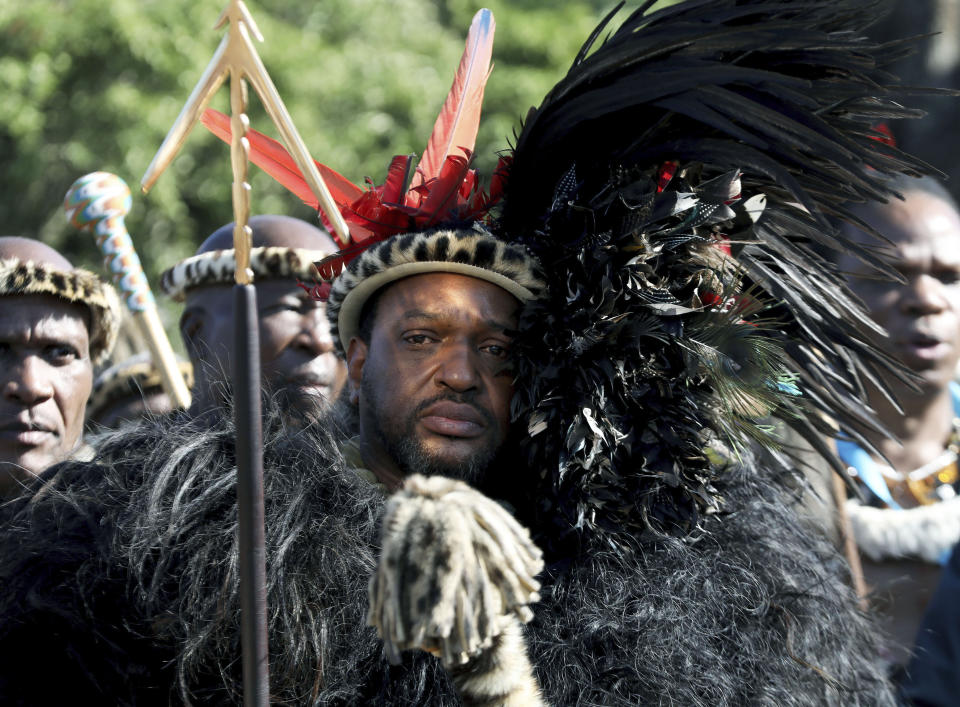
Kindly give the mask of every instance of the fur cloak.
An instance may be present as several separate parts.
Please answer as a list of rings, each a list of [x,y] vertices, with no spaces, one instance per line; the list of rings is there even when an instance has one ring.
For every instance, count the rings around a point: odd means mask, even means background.
[[[0,537],[0,701],[3,705],[103,704],[144,705],[237,703],[241,683],[233,431],[229,413],[212,422],[177,413],[115,434],[103,442],[93,463],[64,463],[41,478],[31,494],[6,505]],[[577,556],[552,558],[527,636],[537,676],[551,705],[894,705],[878,654],[876,635],[837,571],[840,561],[828,543],[805,532],[777,483],[745,465],[724,477],[727,512],[707,518],[697,538],[642,541],[632,556],[587,544]],[[367,584],[375,566],[377,526],[386,499],[344,465],[328,423],[297,429],[286,427],[274,406],[265,409],[265,485],[272,700],[275,705],[455,705],[460,702],[438,660],[424,653],[408,653],[400,666],[389,666],[373,630],[365,626]]]

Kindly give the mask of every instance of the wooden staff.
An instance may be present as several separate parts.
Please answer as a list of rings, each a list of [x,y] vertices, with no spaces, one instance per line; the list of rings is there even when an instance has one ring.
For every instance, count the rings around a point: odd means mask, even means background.
[[[864,612],[869,611],[868,589],[864,576],[858,548],[854,536],[849,516],[846,511],[847,489],[846,481],[835,471],[832,475],[834,500],[836,507],[836,518],[843,546],[843,551],[850,569],[852,585],[856,593],[860,607]]]
[[[140,182],[145,194],[176,155],[218,88],[230,76],[231,108],[231,160],[233,176],[234,245],[236,262],[234,296],[235,339],[234,378],[238,481],[239,557],[244,696],[244,707],[265,707],[269,700],[269,690],[262,453],[259,352],[256,298],[250,261],[252,231],[248,225],[250,207],[247,177],[249,146],[246,136],[248,128],[246,79],[253,86],[328,219],[344,244],[349,242],[349,230],[296,129],[250,38],[264,40],[242,0],[230,0],[214,28],[228,25],[228,31]]]
[[[121,177],[105,172],[95,172],[79,178],[69,189],[64,200],[64,208],[68,222],[79,230],[92,232],[104,257],[104,265],[111,275],[150,351],[153,363],[159,372],[164,389],[177,407],[188,408],[192,399],[158,315],[155,300],[124,221],[132,203],[130,189]]]

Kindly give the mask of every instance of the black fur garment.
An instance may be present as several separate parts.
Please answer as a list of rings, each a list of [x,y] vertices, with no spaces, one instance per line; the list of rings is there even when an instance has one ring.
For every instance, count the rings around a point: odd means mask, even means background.
[[[4,705],[237,703],[241,681],[232,423],[209,424],[178,414],[113,435],[102,445],[96,462],[62,464],[36,492],[5,507],[0,545],[0,701]],[[850,591],[829,568],[840,561],[825,544],[806,535],[769,480],[747,472],[731,474],[724,490],[732,513],[707,518],[700,538],[642,543],[635,558],[589,548],[584,560],[553,563],[527,635],[540,681],[552,705],[732,705],[893,704],[870,623],[860,614]],[[434,657],[409,653],[401,666],[389,667],[373,630],[364,626],[368,583],[377,553],[373,545],[384,500],[370,485],[343,467],[333,436],[316,426],[308,431],[287,429],[268,405],[265,426],[265,481],[272,694],[273,704],[458,705],[449,680]]]

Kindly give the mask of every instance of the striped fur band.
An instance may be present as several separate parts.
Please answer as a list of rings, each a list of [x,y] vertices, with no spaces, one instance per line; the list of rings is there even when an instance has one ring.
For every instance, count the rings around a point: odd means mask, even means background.
[[[99,365],[108,357],[117,339],[121,317],[120,302],[115,289],[92,272],[77,268],[67,271],[54,268],[46,264],[10,258],[0,260],[0,296],[39,294],[52,295],[69,302],[85,305],[91,313],[89,337],[90,341],[90,356],[94,365]]]
[[[235,258],[233,248],[197,254],[184,260],[164,272],[161,278],[161,289],[175,301],[183,301],[188,290],[198,287],[216,284],[234,284]],[[298,278],[311,284],[317,276],[317,271],[313,263],[329,256],[328,252],[285,247],[256,247],[251,249],[251,266],[255,281],[259,279]]]
[[[349,263],[334,281],[327,305],[327,314],[338,353],[343,357],[350,341],[357,333],[364,304],[376,291],[397,280],[414,275],[439,272],[467,275],[490,282],[504,289],[522,301],[539,298],[545,292],[545,278],[538,261],[520,246],[497,239],[485,231],[473,230],[438,230],[429,232],[398,235],[371,246],[361,255]]]

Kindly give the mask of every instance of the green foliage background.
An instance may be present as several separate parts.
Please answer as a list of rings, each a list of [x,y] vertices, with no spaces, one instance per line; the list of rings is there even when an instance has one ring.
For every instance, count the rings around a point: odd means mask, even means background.
[[[90,235],[74,232],[66,226],[61,208],[64,193],[78,176],[97,170],[113,171],[127,180],[136,195],[127,223],[152,284],[162,270],[189,254],[215,228],[231,219],[229,149],[200,126],[192,133],[180,155],[147,196],[139,195],[138,182],[223,35],[212,28],[226,2],[219,0],[0,0],[0,234],[36,237],[58,248],[77,264],[99,270],[99,255]],[[380,183],[393,154],[421,152],[450,85],[476,5],[468,0],[252,0],[247,4],[266,40],[257,47],[312,155],[357,182],[368,176]],[[488,85],[478,145],[478,167],[487,174],[523,116],[563,74],[583,40],[613,3],[609,0],[489,0],[497,23],[493,73]],[[313,212],[253,166],[253,213],[285,213],[313,221]],[[273,135],[275,131],[252,92],[252,126]],[[228,111],[228,90],[223,87],[213,106]]]

